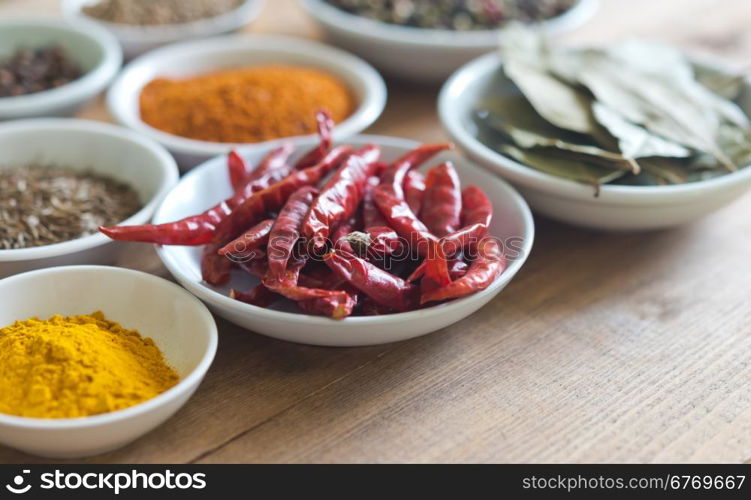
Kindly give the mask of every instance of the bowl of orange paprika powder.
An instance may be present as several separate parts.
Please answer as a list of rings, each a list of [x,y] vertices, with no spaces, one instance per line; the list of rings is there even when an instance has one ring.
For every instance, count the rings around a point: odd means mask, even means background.
[[[380,75],[367,63],[345,52],[311,41],[282,36],[238,35],[177,44],[162,48],[140,57],[128,65],[108,93],[108,106],[111,114],[121,124],[153,138],[169,149],[184,170],[209,158],[238,148],[249,152],[256,148],[268,148],[271,142],[283,142],[287,137],[314,135],[316,130],[315,112],[326,110],[335,122],[334,140],[361,132],[380,116],[386,101],[386,87]]]

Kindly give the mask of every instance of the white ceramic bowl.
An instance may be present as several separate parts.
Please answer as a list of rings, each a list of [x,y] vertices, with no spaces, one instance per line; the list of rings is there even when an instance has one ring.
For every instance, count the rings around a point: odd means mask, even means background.
[[[444,127],[455,142],[475,161],[501,175],[515,185],[536,212],[557,220],[596,229],[623,231],[660,229],[691,222],[728,204],[742,195],[751,187],[751,168],[744,168],[730,174],[710,180],[673,186],[632,186],[604,185],[596,198],[592,187],[544,173],[496,152],[477,139],[478,129],[471,115],[480,98],[508,89],[508,81],[502,73],[500,58],[494,54],[488,54],[466,65],[447,81],[439,96],[439,115]],[[751,110],[751,87],[747,84],[740,102],[747,112]]]
[[[36,419],[0,414],[0,443],[29,453],[53,458],[76,458],[103,453],[123,446],[158,426],[178,410],[196,390],[213,360],[217,346],[217,329],[213,317],[202,303],[174,283],[143,272],[103,266],[71,266],[34,271],[0,280],[0,328],[33,316],[45,319],[55,314],[68,315],[89,314],[99,309],[110,319],[153,339],[164,355],[166,360],[181,376],[178,384],[153,399],[123,410],[83,418],[61,419]]]
[[[251,145],[209,142],[190,139],[170,134],[149,126],[140,119],[139,98],[142,88],[156,77],[183,77],[224,68],[270,64],[287,64],[314,67],[327,71],[339,77],[350,87],[358,104],[352,115],[335,127],[334,138],[340,138],[359,133],[373,123],[380,115],[386,103],[386,87],[380,75],[369,65],[356,57],[339,50],[312,41],[290,37],[257,35],[237,35],[172,45],[156,50],[131,62],[112,86],[108,94],[107,101],[110,112],[118,122],[160,142],[173,153],[181,167],[189,168],[209,158],[241,146],[249,146],[257,150],[266,150],[272,144],[278,144],[283,141],[268,141]]]
[[[119,46],[114,37],[105,30],[90,23],[66,23],[57,19],[0,19],[0,60],[8,57],[21,47],[35,48],[52,43],[61,46],[70,58],[80,65],[83,75],[76,80],[57,88],[26,95],[9,97],[0,97],[0,120],[37,117],[42,116],[66,116],[72,114],[102,91],[111,81],[121,66],[122,54]]]
[[[241,29],[255,20],[263,9],[264,0],[247,0],[235,9],[213,18],[197,20],[189,23],[167,25],[139,26],[106,22],[86,15],[81,11],[85,5],[98,3],[99,0],[62,0],[62,10],[65,17],[72,20],[87,20],[98,24],[113,33],[119,42],[127,58],[131,58],[163,45],[184,40],[214,36],[227,33]]]
[[[122,223],[139,224],[148,222],[162,197],[178,180],[178,171],[174,160],[165,149],[154,142],[124,128],[99,122],[69,119],[33,119],[0,124],[0,169],[31,163],[58,165],[104,174],[131,185],[138,192],[144,207]],[[6,250],[0,250],[0,277],[42,267],[77,264],[112,263],[125,245],[113,242],[102,234],[98,233],[71,241],[33,248]]]
[[[323,29],[328,39],[337,45],[347,49],[369,61],[386,74],[403,79],[431,83],[443,82],[458,67],[480,55],[498,48],[498,32],[494,30],[466,32],[408,27],[380,22],[354,15],[337,8],[322,0],[298,0]],[[580,0],[578,4],[562,15],[539,24],[541,28],[552,35],[574,30],[589,20],[597,9],[597,0]]]
[[[269,336],[298,343],[331,346],[355,346],[381,344],[408,339],[440,329],[463,319],[487,303],[507,285],[524,263],[531,249],[534,236],[534,224],[526,203],[509,185],[454,153],[445,153],[427,164],[432,165],[449,158],[455,162],[463,185],[477,185],[483,188],[494,204],[495,214],[490,233],[517,251],[510,258],[509,267],[489,288],[467,297],[416,311],[380,316],[346,318],[340,321],[293,312],[294,308],[279,310],[262,308],[240,302],[227,296],[230,287],[245,290],[258,282],[242,271],[235,271],[229,285],[221,288],[208,287],[201,279],[200,264],[200,247],[166,246],[158,248],[159,256],[172,274],[182,285],[208,304],[213,311],[240,326]],[[155,215],[155,223],[172,221],[202,211],[231,194],[226,168],[226,157],[217,157],[205,163],[186,175],[165,199]],[[392,160],[418,145],[413,141],[388,137],[362,135],[346,140],[347,144],[362,145],[373,142],[382,146],[384,160]],[[307,139],[295,140],[299,153],[313,145],[314,141]],[[254,162],[261,157],[262,152],[254,152],[249,156]]]

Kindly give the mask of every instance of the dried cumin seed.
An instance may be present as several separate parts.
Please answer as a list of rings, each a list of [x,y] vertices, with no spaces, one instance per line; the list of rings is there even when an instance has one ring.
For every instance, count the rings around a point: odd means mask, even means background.
[[[128,218],[142,207],[137,193],[129,186],[113,179],[86,171],[77,171],[69,168],[40,165],[26,165],[0,168],[0,223],[0,249],[15,249],[41,246],[75,239],[95,233],[99,226],[116,224]]]

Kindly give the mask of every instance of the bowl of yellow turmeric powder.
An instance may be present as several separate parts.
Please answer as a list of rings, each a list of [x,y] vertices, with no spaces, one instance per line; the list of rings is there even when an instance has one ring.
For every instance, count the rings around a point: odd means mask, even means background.
[[[137,271],[105,266],[66,266],[28,272],[0,280],[0,392],[0,444],[36,455],[57,458],[77,458],[99,454],[121,447],[160,425],[185,404],[201,382],[215,355],[217,344],[217,327],[206,306],[179,286],[161,278]]]
[[[116,121],[157,141],[169,149],[182,168],[189,168],[210,158],[240,147],[246,150],[265,150],[271,145],[293,136],[314,136],[317,128],[315,113],[320,110],[328,111],[335,123],[334,138],[339,139],[359,133],[372,124],[380,115],[386,103],[386,88],[382,78],[369,64],[351,54],[312,41],[282,36],[252,35],[234,35],[193,42],[185,42],[161,48],[137,58],[127,66],[109,90],[107,100],[109,111]]]

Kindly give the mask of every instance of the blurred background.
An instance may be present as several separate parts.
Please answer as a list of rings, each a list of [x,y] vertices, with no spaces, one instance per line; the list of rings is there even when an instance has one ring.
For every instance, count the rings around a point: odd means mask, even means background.
[[[599,0],[599,7],[592,19],[581,27],[556,39],[563,43],[602,42],[635,36],[668,42],[694,53],[710,55],[721,58],[736,68],[751,67],[751,2],[744,0],[725,0],[721,2],[710,0]],[[389,88],[389,104],[380,119],[369,131],[413,138],[424,141],[440,140],[445,138],[434,111],[439,85],[428,86],[388,80]],[[321,39],[322,34],[313,19],[308,16],[295,0],[268,0],[257,21],[245,28],[248,32],[273,33]],[[53,15],[60,12],[60,0],[0,0],[0,18],[13,15],[40,14]],[[107,114],[101,103],[94,102],[78,116],[108,120]]]

